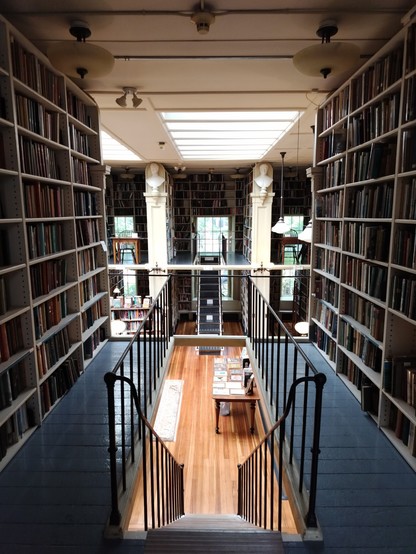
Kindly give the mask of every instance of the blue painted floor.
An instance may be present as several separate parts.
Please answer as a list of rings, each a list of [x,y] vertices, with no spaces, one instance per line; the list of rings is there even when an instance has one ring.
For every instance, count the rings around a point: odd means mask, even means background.
[[[105,541],[103,533],[109,512],[110,497],[108,468],[106,398],[103,376],[115,363],[126,343],[110,342],[105,346],[78,381],[0,475],[0,554],[29,554],[93,554],[97,553],[144,554],[143,541]],[[311,345],[305,347],[308,355],[329,378],[325,387],[317,515],[324,537],[324,543],[285,543],[285,554],[317,553],[336,554],[416,554],[416,475],[367,415],[360,410],[359,404]]]

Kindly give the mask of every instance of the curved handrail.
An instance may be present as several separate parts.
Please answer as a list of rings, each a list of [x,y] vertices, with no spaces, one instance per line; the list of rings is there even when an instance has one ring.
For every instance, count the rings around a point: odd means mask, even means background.
[[[283,466],[285,431],[285,423],[295,403],[296,388],[303,383],[314,382],[316,387],[314,426],[311,451],[312,457],[310,475],[309,504],[305,522],[308,527],[317,527],[317,522],[315,512],[318,458],[320,451],[319,446],[323,388],[327,377],[322,373],[316,373],[316,375],[299,377],[291,384],[284,411],[272,427],[243,463],[238,465],[238,515],[256,525],[269,529],[274,529],[274,511],[275,477],[277,473],[278,485],[278,530],[281,531],[282,519]],[[278,461],[276,461],[275,450],[275,433],[279,428],[279,436]],[[287,463],[291,463],[288,459]]]
[[[117,381],[123,382],[129,385],[135,408],[139,418],[137,426],[140,432],[142,448],[142,459],[141,468],[143,479],[143,500],[144,530],[149,530],[149,518],[153,528],[168,524],[184,515],[184,496],[183,465],[178,462],[166,446],[161,438],[156,432],[141,410],[138,394],[133,381],[126,376],[118,375],[113,372],[107,372],[104,377],[109,395],[109,412],[110,417],[115,415],[110,406],[114,406],[114,389]],[[111,476],[116,480],[116,455],[117,449],[115,427],[110,425],[109,447]],[[120,525],[121,515],[118,507],[117,480],[112,483],[112,511],[110,517],[110,525]]]

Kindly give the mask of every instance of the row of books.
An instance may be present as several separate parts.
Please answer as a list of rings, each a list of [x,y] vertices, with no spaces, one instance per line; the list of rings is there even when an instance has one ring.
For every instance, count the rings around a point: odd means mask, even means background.
[[[152,297],[148,295],[145,296],[137,295],[132,296],[128,295],[118,296],[110,297],[110,307],[115,308],[119,308],[140,309],[138,308],[148,309],[151,307],[152,301]]]
[[[396,93],[389,97],[385,98],[379,102],[371,105],[360,113],[352,118],[350,129],[350,146],[355,147],[375,139],[397,128],[399,121],[400,95]]]
[[[30,266],[30,275],[32,295],[33,299],[48,294],[57,288],[66,284],[67,282],[67,267],[68,263],[66,258],[56,258],[58,259],[49,260],[36,264]]]
[[[62,358],[69,352],[71,345],[68,327],[65,327],[56,333],[40,344],[37,345],[36,352],[38,367],[38,376],[41,378]]]
[[[357,294],[353,293],[350,291],[346,291],[345,298],[345,314],[351,317],[368,329],[373,338],[379,341],[383,340],[383,335],[385,311],[382,307],[378,306],[370,301]]]
[[[415,75],[406,80],[405,85],[404,99],[403,116],[403,121],[408,122],[413,121],[416,117],[416,80]]]
[[[359,390],[361,390],[364,377],[365,377],[363,373],[357,366],[352,359],[343,353],[340,353],[338,364],[337,368],[340,373],[346,376],[349,381]]]
[[[315,242],[322,243],[334,247],[340,247],[340,239],[341,235],[340,228],[340,222],[326,221],[325,222],[318,224],[317,234]]]
[[[416,408],[416,357],[412,356],[396,356],[389,360],[385,360],[384,369],[383,386],[386,392],[390,393],[393,396],[403,400],[412,407]]]
[[[338,251],[330,250],[322,248],[318,248],[316,251],[316,258],[315,260],[316,268],[321,270],[328,274],[333,275],[338,278],[340,274],[340,252]]]
[[[76,128],[74,124],[70,123],[69,126],[69,130],[70,148],[78,152],[85,155],[90,157],[91,151],[90,152],[89,138],[90,136]]]
[[[315,202],[315,213],[316,217],[340,218],[342,214],[344,194],[344,190],[337,190],[330,193],[321,194],[317,195]]]
[[[62,187],[42,183],[38,182],[24,182],[25,207],[26,211],[26,217],[31,218],[58,217],[64,216],[64,208],[65,202],[64,197],[65,193]]]
[[[59,252],[64,249],[64,234],[63,225],[59,223],[31,223],[27,225],[27,230],[29,253],[29,257],[32,259],[43,256]]]
[[[102,327],[97,330],[89,337],[84,341],[83,346],[83,354],[85,360],[92,358],[94,352],[105,338],[105,332]]]
[[[348,178],[348,182],[356,182],[379,178],[385,176],[392,175],[395,173],[396,153],[396,143],[390,142],[373,142],[369,148],[353,152],[352,159],[349,169]]]
[[[403,131],[402,140],[402,164],[401,171],[403,172],[412,171],[416,169],[416,129],[412,128]]]
[[[86,246],[92,243],[100,241],[99,219],[78,219],[76,222],[76,226],[77,246]]]
[[[17,317],[6,322],[0,325],[0,363],[8,360],[14,354],[23,349],[24,345],[23,342],[22,325],[21,318]]]
[[[375,344],[370,336],[365,335],[359,330],[346,321],[341,319],[339,325],[338,342],[349,351],[359,357],[366,366],[377,372],[381,372],[382,360],[382,352],[378,344]]]
[[[86,161],[72,156],[71,157],[72,180],[76,183],[88,185],[92,184],[91,183],[91,178],[88,165]]]
[[[344,282],[360,291],[380,300],[385,302],[386,296],[387,272],[386,267],[376,265],[368,263],[356,258],[351,257],[347,257],[345,263]]]
[[[81,306],[90,300],[91,300],[97,295],[99,288],[98,280],[97,275],[93,275],[93,276],[89,278],[81,281],[79,288],[80,292]]]
[[[405,69],[406,73],[409,73],[416,69],[416,27],[414,23],[408,27],[407,41],[406,46],[406,65]]]
[[[323,111],[323,129],[326,130],[334,125],[348,115],[349,111],[349,103],[350,89],[348,85],[342,89],[339,94],[334,97],[324,106]]]
[[[364,104],[368,102],[387,89],[391,85],[399,80],[402,74],[403,56],[403,46],[401,45],[392,51],[369,67],[360,75],[351,82],[351,110],[353,111],[360,108]]]
[[[409,268],[416,269],[416,244],[415,227],[413,226],[404,227],[400,226],[397,230],[395,241],[396,246],[393,250],[393,262],[404,267]]]
[[[85,191],[75,191],[74,194],[75,216],[89,216],[98,215],[98,203],[97,194]]]
[[[402,182],[402,198],[400,204],[400,208],[399,217],[403,219],[416,220],[416,178],[411,179],[413,180],[407,181]]]
[[[80,374],[77,360],[71,358],[67,360],[41,385],[40,389],[41,407],[42,415],[46,414],[59,398],[61,398],[73,385],[78,378]]]
[[[392,288],[392,308],[400,312],[411,319],[416,321],[416,278],[407,276],[407,275],[395,273],[393,277]]]
[[[19,136],[20,163],[22,173],[30,174],[57,180],[61,179],[61,173],[57,158],[56,151],[45,144],[27,138],[20,134]]]
[[[323,298],[328,299],[333,308],[338,308],[338,300],[339,286],[336,282],[331,279],[321,276],[315,280],[315,296],[319,299]]]
[[[316,326],[315,333],[315,341],[318,347],[328,358],[330,362],[335,362],[336,352],[336,343],[334,339],[326,332],[325,332],[320,328]]]
[[[349,252],[359,255],[371,260],[387,262],[389,255],[390,239],[391,231],[390,224],[385,224],[373,225],[365,223],[351,222],[344,223],[344,249]]]
[[[80,252],[78,252],[78,262],[80,274],[84,275],[89,272],[93,271],[98,268],[98,263],[96,253],[93,247],[90,249],[83,250]]]
[[[0,428],[0,460],[6,456],[8,448],[17,443],[23,436],[26,431],[35,425],[34,411],[26,404],[18,409]]]
[[[15,400],[21,392],[25,390],[26,386],[26,376],[25,363],[21,361],[7,369],[7,370],[0,374],[0,410],[1,410],[12,405],[13,400]]]
[[[6,280],[4,277],[0,277],[0,315],[2,315],[6,313],[8,309],[8,296]]]
[[[86,311],[81,312],[82,332],[84,332],[88,329],[94,325],[95,321],[102,317],[103,313],[102,307],[100,302],[96,302],[90,307]]]
[[[61,320],[68,315],[68,305],[67,292],[65,291],[60,294],[51,298],[45,302],[33,308],[35,337],[38,341],[46,332],[46,331],[59,324]]]
[[[60,113],[48,110],[41,103],[17,93],[16,98],[16,106],[17,124],[47,139],[58,143],[62,143],[62,134],[60,128]]]
[[[315,308],[315,317],[317,321],[327,329],[330,333],[332,337],[336,338],[337,334],[337,324],[338,316],[336,312],[330,307],[322,302],[317,302]]]
[[[117,313],[118,318],[122,320],[127,322],[130,321],[141,321],[146,316],[148,312],[146,310],[140,309],[132,309],[126,310],[120,309]]]
[[[353,187],[349,187],[346,205],[346,217],[360,218],[385,218],[390,219],[392,215],[393,197],[393,182],[376,182],[375,184]]]
[[[394,433],[397,438],[408,448],[409,452],[412,456],[416,456],[415,426],[392,402],[389,402],[388,408],[389,418],[389,427]]]
[[[91,129],[92,125],[91,116],[88,109],[87,105],[76,95],[69,90],[67,90],[67,110],[69,114],[82,123]]]
[[[59,76],[55,74],[40,61],[36,55],[27,50],[11,35],[11,45],[12,67],[14,76],[34,90],[58,106],[63,108],[62,87],[62,80]]]
[[[325,169],[323,181],[323,188],[328,188],[340,186],[345,184],[345,158],[340,158],[330,163],[325,166]]]

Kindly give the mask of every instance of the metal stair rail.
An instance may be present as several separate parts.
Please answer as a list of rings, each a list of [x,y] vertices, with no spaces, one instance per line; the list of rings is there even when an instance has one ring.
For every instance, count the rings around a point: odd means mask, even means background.
[[[301,347],[301,339],[296,340],[272,308],[255,283],[259,280],[268,276],[256,275],[256,277],[244,276],[242,287],[245,291],[246,299],[246,309],[244,313],[243,322],[248,340],[248,348],[257,368],[256,382],[264,400],[265,415],[269,429],[273,428],[281,419],[281,415],[286,413],[289,397],[293,403],[290,418],[290,424],[283,426],[283,436],[274,433],[276,449],[269,450],[279,459],[281,455],[283,464],[277,467],[283,468],[279,476],[285,478],[286,492],[291,495],[292,504],[296,505],[308,533],[315,536],[319,535],[315,512],[315,501],[318,477],[318,464],[321,404],[323,391],[319,390],[319,398],[311,398],[309,382],[316,381],[317,388],[322,389],[326,379],[317,369]],[[289,394],[292,384],[299,383],[299,379],[304,382],[304,394]],[[308,449],[311,444],[312,458],[308,456]]]
[[[125,383],[129,388],[136,412],[138,416],[137,430],[141,446],[141,458],[140,469],[143,486],[143,514],[144,530],[158,528],[173,522],[184,515],[184,493],[183,464],[178,463],[141,411],[139,399],[134,383],[128,377],[118,375],[109,371],[104,378],[107,386],[109,403],[109,416],[111,420],[115,420],[115,410],[110,407],[115,405],[115,385],[117,381]],[[110,517],[110,525],[118,526],[121,522],[121,514],[118,508],[117,483],[112,483],[112,509]],[[110,443],[109,447],[112,481],[116,473],[116,455],[117,451],[116,438],[116,432],[111,432],[110,437]]]
[[[155,434],[148,421],[148,411],[153,409],[159,388],[164,376],[166,356],[173,337],[172,281],[169,275],[135,334],[130,340],[112,371],[107,373],[104,378],[107,388],[111,497],[110,534],[118,534],[124,508],[128,505],[130,488],[135,483],[140,464],[145,464],[145,475],[149,476],[145,503],[147,514],[147,525],[153,526],[171,521],[180,516],[183,509],[183,502],[180,481],[182,471],[179,464],[170,457],[163,444]],[[154,463],[156,474],[152,474]]]
[[[292,411],[294,417],[296,404],[295,400],[297,388],[303,384],[307,388],[309,383],[315,383],[315,394],[313,424],[313,436],[311,450],[312,455],[310,476],[309,503],[305,520],[306,528],[317,527],[315,507],[317,484],[319,447],[321,420],[323,388],[327,377],[321,372],[312,376],[298,378],[291,385],[284,413],[278,420],[244,462],[238,465],[238,515],[247,521],[266,529],[275,530],[277,521],[277,528],[280,532],[282,528],[282,503],[284,487],[284,475],[286,465],[293,463],[293,442],[286,449],[286,423]],[[302,414],[296,416],[304,421],[307,416],[305,410]],[[277,514],[274,513],[277,505]],[[307,410],[305,402],[303,406]]]

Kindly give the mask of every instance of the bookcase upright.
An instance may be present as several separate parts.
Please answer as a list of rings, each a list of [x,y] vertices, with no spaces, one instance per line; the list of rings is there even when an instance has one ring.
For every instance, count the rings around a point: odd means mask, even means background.
[[[106,241],[104,215],[104,169],[101,159],[98,110],[94,102],[73,83],[53,69],[46,58],[4,19],[0,18],[0,345],[0,469],[4,466],[86,368],[90,360],[109,335],[109,309]]]
[[[348,387],[412,466],[416,468],[415,412],[416,404],[416,125],[415,101],[416,65],[416,24],[409,21],[400,32],[321,106],[317,115],[316,158],[312,172],[314,213],[314,231],[312,257],[312,330],[316,344]]]

